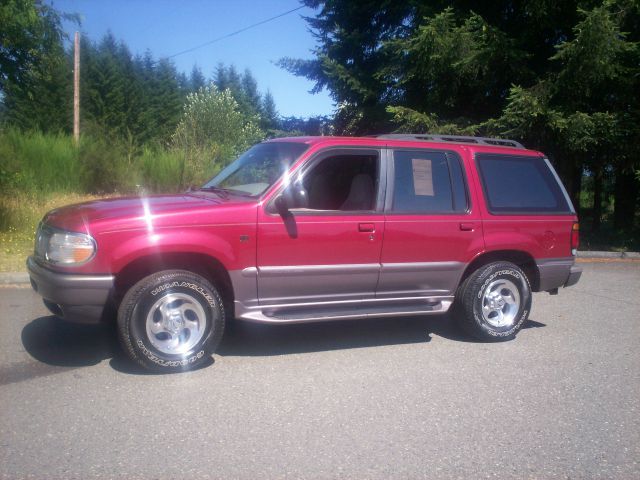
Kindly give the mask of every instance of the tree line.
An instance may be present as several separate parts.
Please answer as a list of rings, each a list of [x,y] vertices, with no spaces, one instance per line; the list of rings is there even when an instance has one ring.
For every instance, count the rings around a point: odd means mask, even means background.
[[[272,136],[284,133],[284,128],[295,133],[319,133],[318,121],[326,123],[326,119],[280,118],[271,92],[260,93],[256,80],[249,68],[239,73],[234,65],[219,64],[208,79],[196,64],[188,74],[178,72],[171,60],[154,58],[150,50],[135,56],[124,42],[107,33],[101,40],[93,41],[83,34],[81,41],[81,123],[85,132],[122,138],[139,145],[151,142],[169,142],[177,127],[188,95],[213,84],[221,91],[229,89],[241,113],[248,117],[256,116],[264,133]],[[0,22],[3,26],[0,36],[0,70],[1,114],[3,123],[27,130],[70,133],[72,126],[73,50],[64,46],[66,37],[62,27],[63,19],[79,22],[76,16],[59,12],[42,0],[8,0],[0,6]]]
[[[576,206],[580,206],[580,194],[590,193],[593,228],[598,230],[604,207],[613,203],[616,228],[633,229],[639,197],[640,79],[640,3],[636,0],[556,0],[552,1],[500,0],[481,2],[466,0],[377,0],[362,2],[343,0],[301,0],[318,13],[306,19],[318,42],[311,60],[283,58],[280,65],[295,74],[315,81],[315,92],[327,88],[338,106],[334,120],[335,131],[345,134],[368,134],[384,132],[426,132],[513,137],[549,155],[567,186]]]

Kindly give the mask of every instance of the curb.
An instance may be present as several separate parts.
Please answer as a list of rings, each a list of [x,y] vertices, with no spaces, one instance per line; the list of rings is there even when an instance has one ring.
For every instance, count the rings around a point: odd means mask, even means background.
[[[578,251],[577,258],[600,259],[640,259],[640,252],[616,252],[594,251]],[[0,273],[0,285],[21,284],[30,284],[29,274],[25,272],[11,272],[9,273]]]
[[[577,251],[577,258],[591,258],[614,259],[640,259],[640,252],[615,252],[593,251]]]
[[[26,284],[30,283],[29,275],[25,272],[14,272],[10,273],[0,273],[0,285],[11,284]]]

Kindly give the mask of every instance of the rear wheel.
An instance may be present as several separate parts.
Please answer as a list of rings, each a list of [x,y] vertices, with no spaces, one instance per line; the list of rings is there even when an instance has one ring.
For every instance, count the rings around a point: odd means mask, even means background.
[[[454,311],[457,320],[466,332],[478,339],[492,341],[512,338],[521,328],[528,317],[531,306],[531,290],[528,279],[522,270],[514,264],[507,262],[496,262],[483,266],[474,272],[461,284],[456,297]]]
[[[206,279],[191,272],[180,270],[170,270],[156,273],[142,279],[127,292],[118,311],[118,328],[120,340],[129,357],[141,366],[155,371],[170,372],[193,369],[207,362],[222,337],[225,323],[224,307],[221,297],[215,287]]]

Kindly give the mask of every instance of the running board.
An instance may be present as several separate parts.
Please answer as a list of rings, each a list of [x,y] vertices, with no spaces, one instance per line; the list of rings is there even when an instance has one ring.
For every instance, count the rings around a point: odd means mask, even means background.
[[[238,318],[245,320],[263,323],[297,323],[370,318],[407,316],[433,314],[441,314],[448,311],[452,303],[452,299],[430,301],[429,299],[423,299],[419,303],[384,305],[366,305],[332,306],[309,308],[300,308],[300,306],[274,307],[264,307],[255,310],[247,311]]]

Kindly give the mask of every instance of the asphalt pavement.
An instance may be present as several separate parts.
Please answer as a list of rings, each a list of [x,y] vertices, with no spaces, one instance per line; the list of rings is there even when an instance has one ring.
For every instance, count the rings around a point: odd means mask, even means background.
[[[311,478],[384,479],[397,478],[640,479],[640,261],[582,263],[585,270],[581,282],[555,296],[535,293],[531,318],[515,340],[502,343],[478,343],[459,333],[448,316],[355,321],[283,326],[243,325],[229,333],[209,366],[194,372],[171,375],[150,375],[136,369],[121,355],[112,326],[71,326],[49,315],[29,286],[0,286],[0,478],[5,479],[204,479]]]

